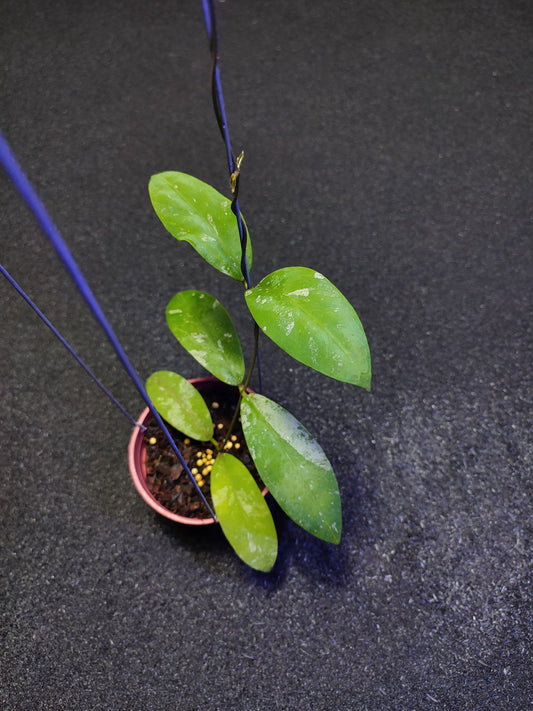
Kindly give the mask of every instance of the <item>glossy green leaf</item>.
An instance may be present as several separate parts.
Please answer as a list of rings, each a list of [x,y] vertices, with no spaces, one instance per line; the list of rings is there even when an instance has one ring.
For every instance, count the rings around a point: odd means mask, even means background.
[[[228,312],[216,298],[204,292],[189,290],[177,293],[168,304],[166,310],[166,320],[171,331],[184,348],[205,368],[220,380],[231,385],[239,385],[244,380],[245,368],[243,355],[239,339]]]
[[[241,419],[246,442],[261,477],[272,495],[287,515],[303,528],[319,538],[332,543],[340,543],[342,518],[340,495],[336,478],[330,463],[319,444],[297,419],[278,404],[261,395],[249,394],[244,397],[241,406]]]
[[[304,267],[289,267],[273,272],[245,294],[247,304],[255,320],[264,333],[292,357],[318,371],[338,380],[370,389],[371,373],[370,352],[363,327],[354,309],[338,289],[320,273]]]
[[[273,519],[267,504],[257,484],[243,463],[231,454],[223,453],[216,458],[211,474],[211,492],[216,514],[225,536],[240,558],[252,568],[266,572],[270,571],[274,564],[277,556],[277,536]]]
[[[213,436],[213,425],[208,408],[201,395],[195,387],[179,374],[169,371],[157,371],[150,376],[146,383],[146,389],[150,398],[161,416],[182,433],[194,439],[202,441],[209,441]]]
[[[212,266],[223,273],[239,281],[243,280],[241,269],[241,246],[236,218],[231,209],[231,202],[214,188],[202,181],[184,173],[169,171],[152,176],[149,185],[149,192],[153,207],[165,227],[176,239],[189,242],[198,253]],[[247,240],[247,259],[250,267],[252,258],[250,239]]]

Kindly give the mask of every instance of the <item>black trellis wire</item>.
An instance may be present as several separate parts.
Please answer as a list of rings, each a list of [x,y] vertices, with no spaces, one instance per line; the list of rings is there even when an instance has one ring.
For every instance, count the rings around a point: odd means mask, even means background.
[[[251,282],[248,263],[246,255],[246,249],[248,238],[247,230],[241,215],[238,196],[240,177],[240,166],[244,153],[240,154],[239,158],[235,159],[233,155],[225,107],[220,74],[218,46],[218,36],[215,0],[202,0],[206,28],[209,41],[212,64],[211,73],[211,88],[213,105],[216,118],[225,146],[230,177],[230,184],[232,192],[232,200],[231,207],[237,221],[241,246],[241,270],[247,289],[251,289]],[[256,353],[257,370],[259,383],[259,391],[262,392],[262,372],[260,354],[257,348]],[[255,329],[259,329],[256,324]]]
[[[232,151],[221,84],[218,49],[218,35],[214,0],[202,0],[212,61],[211,87],[214,110],[218,125],[225,144],[227,156],[231,187],[233,195],[232,202],[232,208],[237,220],[241,245],[242,255],[241,269],[247,288],[252,287],[246,255],[247,232],[240,212],[238,196],[240,173],[240,161],[234,158]]]

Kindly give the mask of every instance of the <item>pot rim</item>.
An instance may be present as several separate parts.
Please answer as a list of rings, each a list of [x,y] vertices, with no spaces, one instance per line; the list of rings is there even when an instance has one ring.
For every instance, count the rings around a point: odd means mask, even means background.
[[[162,505],[151,493],[146,482],[145,452],[146,448],[143,438],[143,432],[139,426],[144,425],[151,415],[151,410],[147,406],[138,418],[138,424],[134,428],[128,444],[128,461],[130,474],[137,491],[146,504],[162,516],[173,521],[187,525],[203,526],[215,524],[215,519],[211,517],[202,519],[182,516],[171,511]],[[228,388],[232,387],[211,376],[187,379],[191,384],[206,383],[220,384]],[[268,491],[266,486],[262,492],[264,497]],[[248,392],[253,392],[250,388]]]

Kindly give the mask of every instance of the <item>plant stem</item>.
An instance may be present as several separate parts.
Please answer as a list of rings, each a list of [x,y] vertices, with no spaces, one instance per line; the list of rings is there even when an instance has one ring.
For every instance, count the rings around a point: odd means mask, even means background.
[[[246,252],[248,237],[248,232],[241,215],[238,196],[239,192],[240,168],[244,154],[242,151],[236,161],[233,156],[225,108],[219,65],[218,46],[218,39],[215,0],[202,0],[207,33],[209,41],[212,64],[211,71],[211,91],[215,116],[225,145],[230,176],[230,183],[232,194],[231,208],[236,218],[241,246],[241,272],[245,289],[251,289],[250,272]],[[228,431],[224,440],[217,448],[219,452],[225,447],[237,421],[243,394],[248,387],[252,373],[257,362],[259,376],[260,390],[262,390],[262,380],[261,365],[258,350],[259,328],[254,321],[254,349],[251,364],[246,378],[240,389],[238,401]]]
[[[247,390],[257,359],[258,354],[259,328],[256,322],[254,324],[254,349],[252,359],[248,373],[243,384],[239,388],[239,396],[232,419],[225,437],[221,444],[217,445],[217,449],[219,452],[224,449],[232,433],[238,418],[243,395]]]
[[[258,346],[259,342],[259,328],[258,324],[254,320],[254,347],[252,359],[248,374],[242,387],[243,391],[246,391],[249,385],[250,380],[258,358],[258,354],[259,350]]]

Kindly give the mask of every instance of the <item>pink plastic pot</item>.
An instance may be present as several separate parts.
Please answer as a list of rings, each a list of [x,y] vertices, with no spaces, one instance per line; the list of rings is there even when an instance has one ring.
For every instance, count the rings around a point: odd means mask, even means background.
[[[209,525],[215,522],[213,518],[195,518],[185,517],[172,512],[158,502],[149,490],[146,480],[146,468],[145,464],[146,454],[146,449],[143,439],[143,433],[140,427],[135,427],[131,436],[128,448],[128,459],[130,473],[135,486],[139,494],[148,505],[159,514],[170,520],[188,525]],[[220,397],[220,389],[227,389],[232,390],[232,388],[211,377],[192,379],[188,380],[204,395],[216,389],[218,393],[216,397]],[[138,422],[144,425],[149,419],[151,414],[149,408],[146,408],[139,417]],[[262,493],[266,495],[268,491],[265,487]]]

